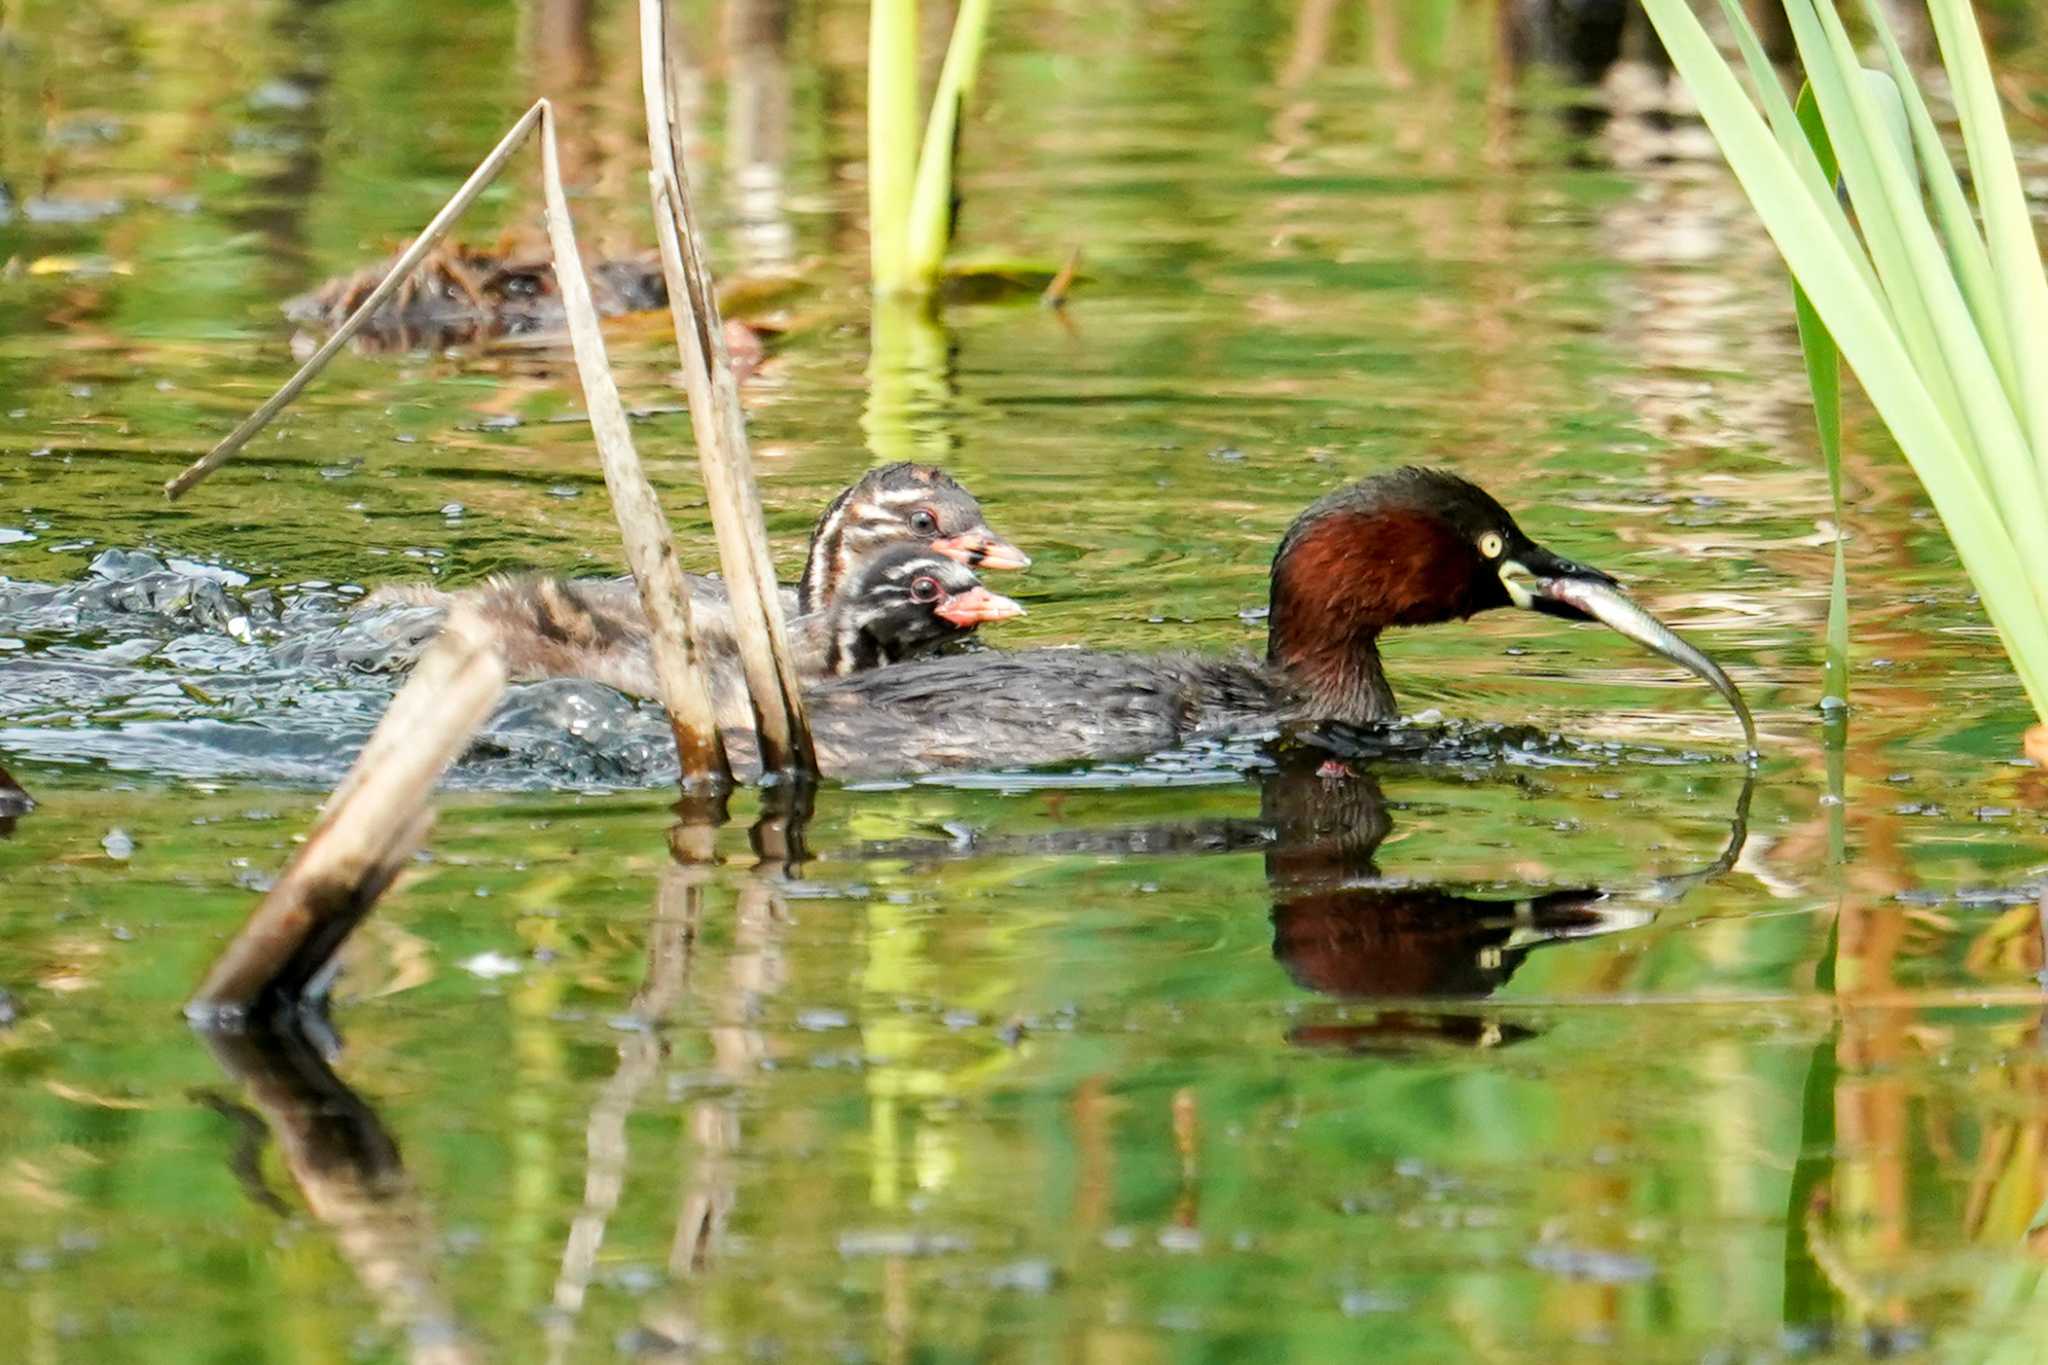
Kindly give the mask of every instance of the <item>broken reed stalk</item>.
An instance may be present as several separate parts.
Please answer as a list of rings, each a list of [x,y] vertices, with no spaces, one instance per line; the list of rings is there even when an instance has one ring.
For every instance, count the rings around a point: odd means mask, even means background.
[[[676,140],[678,122],[670,73],[666,0],[640,0],[642,76],[650,160],[650,190],[663,269],[702,473],[731,602],[741,661],[755,715],[763,773],[815,774],[816,759],[784,622],[780,592],[768,548],[755,471],[706,255],[691,205],[684,159]]]
[[[386,276],[310,359],[270,398],[203,457],[164,485],[166,496],[175,501],[235,455],[312,381],[416,269],[463,213],[496,178],[545,112],[546,101],[539,101],[522,116],[403,253]]]
[[[457,608],[393,701],[301,848],[235,937],[216,960],[185,1012],[195,1024],[234,1025],[273,1006],[296,1004],[318,985],[337,949],[398,874],[433,822],[428,802],[433,785],[496,704],[506,685],[506,668],[486,625],[466,608]]]

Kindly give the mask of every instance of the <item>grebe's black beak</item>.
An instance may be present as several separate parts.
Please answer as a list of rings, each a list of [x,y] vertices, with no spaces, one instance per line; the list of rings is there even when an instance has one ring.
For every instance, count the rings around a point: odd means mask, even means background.
[[[1564,559],[1530,541],[1510,548],[1500,561],[1497,572],[1513,605],[1568,620],[1597,622],[1702,678],[1728,702],[1741,722],[1750,755],[1757,754],[1757,736],[1752,716],[1733,682],[1717,664],[1628,597],[1613,578],[1599,570]]]
[[[1022,570],[1030,567],[1032,560],[1015,546],[990,531],[984,525],[952,536],[941,537],[931,542],[932,549],[970,568],[994,570]]]
[[[1512,547],[1499,563],[1498,573],[1510,599],[1516,606],[1573,621],[1600,620],[1575,600],[1570,593],[1561,594],[1550,591],[1553,584],[1574,583],[1619,594],[1620,584],[1604,572],[1561,557],[1533,542]]]

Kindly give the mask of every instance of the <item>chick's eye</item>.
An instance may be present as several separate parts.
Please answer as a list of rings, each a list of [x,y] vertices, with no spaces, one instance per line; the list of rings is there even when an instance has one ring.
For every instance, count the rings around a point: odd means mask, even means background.
[[[935,516],[928,509],[918,508],[911,513],[908,520],[911,530],[919,535],[928,536],[935,534],[938,528]]]
[[[1478,547],[1483,557],[1489,560],[1500,558],[1505,547],[1503,536],[1494,532],[1487,532],[1479,538]]]
[[[928,576],[920,576],[912,581],[910,590],[912,598],[915,602],[928,604],[937,600],[940,595],[940,589],[936,580]]]

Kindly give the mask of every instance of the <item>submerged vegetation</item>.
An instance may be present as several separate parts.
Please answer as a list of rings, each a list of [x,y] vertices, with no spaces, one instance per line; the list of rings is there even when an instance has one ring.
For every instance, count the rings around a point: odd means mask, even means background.
[[[1645,0],[1646,8],[1731,166],[1793,273],[1830,478],[1839,502],[1839,395],[1833,379],[1834,348],[1849,362],[1937,508],[2040,718],[2048,722],[2048,279],[1977,21],[1966,0],[1929,0],[1976,197],[1973,213],[1919,83],[1878,3],[1860,5],[1887,62],[1884,72],[1867,73],[1833,4],[1783,0],[1810,92],[1813,116],[1803,122],[1739,4],[1720,2],[1763,110],[1761,114],[1684,0]]]

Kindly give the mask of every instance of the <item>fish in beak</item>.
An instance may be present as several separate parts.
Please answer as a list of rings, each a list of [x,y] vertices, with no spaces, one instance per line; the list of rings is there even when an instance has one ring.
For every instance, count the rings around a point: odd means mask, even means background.
[[[1032,560],[1015,546],[995,535],[984,526],[954,535],[937,538],[931,542],[931,548],[973,569],[1004,570],[1024,570],[1030,567]]]
[[[956,626],[968,629],[981,625],[1021,617],[1026,614],[1025,609],[1012,599],[993,593],[981,585],[946,598],[932,609],[938,617]]]
[[[1717,664],[1628,597],[1610,575],[1565,559],[1528,542],[1502,557],[1497,572],[1513,605],[1574,621],[1595,621],[1702,678],[1730,704],[1741,724],[1750,757],[1759,753],[1754,719],[1734,684]]]

